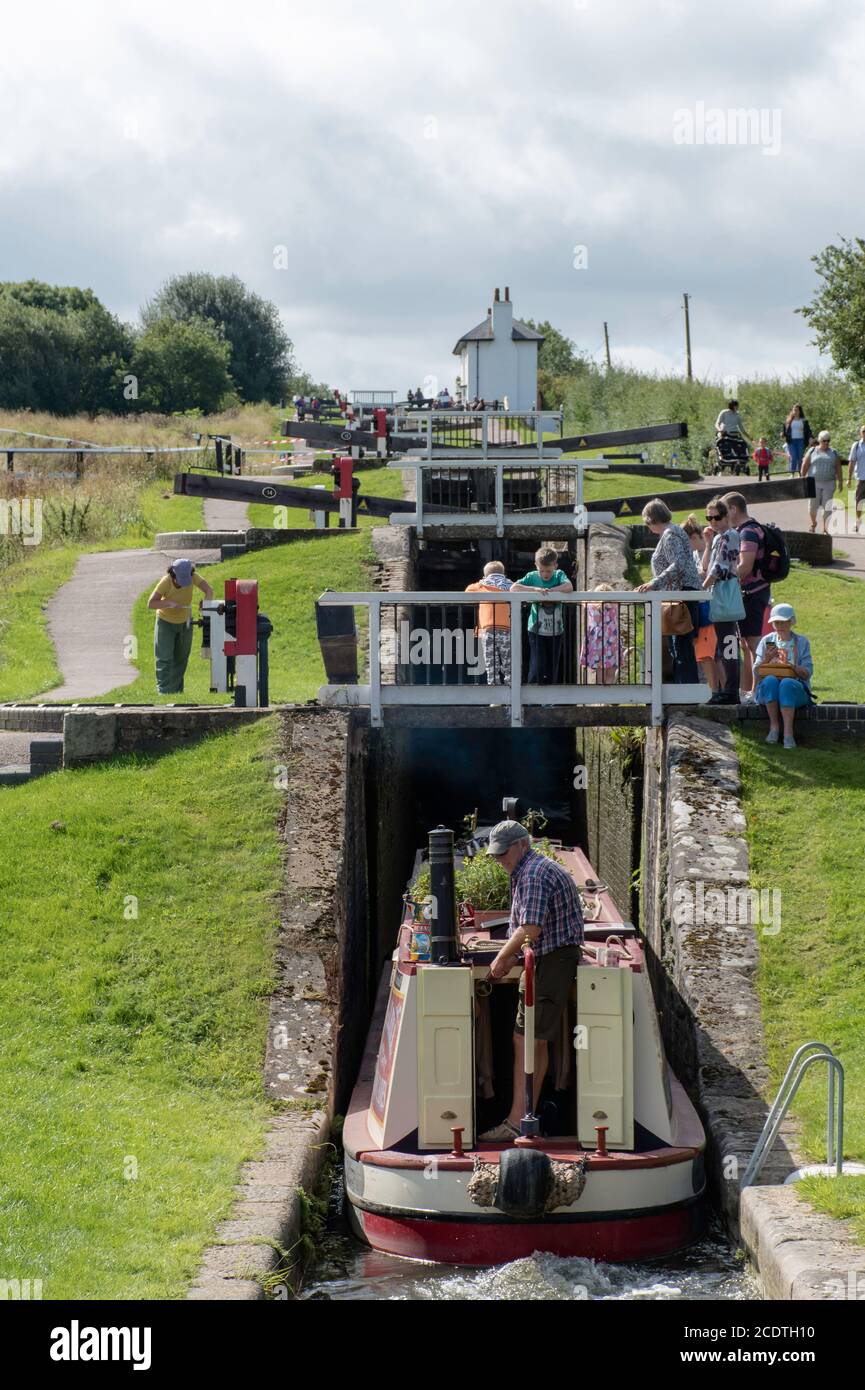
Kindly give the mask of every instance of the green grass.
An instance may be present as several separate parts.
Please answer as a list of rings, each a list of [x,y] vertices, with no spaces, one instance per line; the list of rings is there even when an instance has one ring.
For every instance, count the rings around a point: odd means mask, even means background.
[[[161,532],[203,530],[203,499],[173,494],[173,482],[156,481],[142,488],[139,497],[141,515],[140,520],[132,520],[121,535],[106,542],[103,549],[146,548],[151,546],[155,535]]]
[[[814,1209],[840,1220],[850,1220],[858,1241],[865,1246],[865,1177],[844,1177],[840,1179],[812,1176],[800,1181],[797,1190]]]
[[[248,517],[253,527],[289,529],[313,529],[313,523],[307,511],[296,508],[286,508],[276,505],[253,503],[248,506]],[[364,469],[356,474],[360,480],[360,493],[379,497],[403,499],[402,470],[384,468]],[[302,487],[325,486],[330,496],[333,490],[333,477],[328,471],[304,476],[295,480],[287,479],[288,485]],[[370,517],[361,513],[358,517],[359,527],[364,529],[378,525],[387,524],[387,518]],[[337,525],[338,513],[331,513],[331,528]]]
[[[795,1049],[810,1038],[826,1042],[837,1052],[845,1068],[845,1158],[865,1161],[865,944],[865,859],[862,854],[862,827],[865,823],[865,761],[847,742],[825,741],[789,752],[766,746],[761,737],[736,733],[742,771],[753,886],[781,891],[781,930],[775,937],[758,933],[760,956],[758,983],[772,1074],[772,1095]],[[825,1161],[826,1070],[815,1067],[806,1079],[792,1108],[802,1124],[802,1147],[810,1160]],[[860,1238],[865,1242],[865,1179],[844,1178],[840,1183],[810,1179],[799,1188],[818,1209],[855,1217]]]
[[[3,602],[0,608],[0,701],[18,699],[59,684],[60,679],[55,652],[46,627],[45,607],[58,588],[70,578],[81,550],[75,546],[54,549],[38,546],[26,551],[26,559],[3,572]]]
[[[586,470],[585,474],[584,495],[586,502],[607,498],[636,497],[648,494],[654,496],[662,493],[687,487],[687,483],[663,477],[631,473],[610,473],[602,471]],[[639,513],[636,518],[629,519],[640,520]]]
[[[216,1227],[230,1207],[239,1164],[260,1151],[266,1115],[261,1073],[279,884],[279,850],[274,828],[278,797],[272,786],[273,720],[263,722],[157,758],[125,758],[93,768],[61,772],[3,793],[0,802],[2,838],[16,847],[0,861],[0,896],[3,906],[0,1000],[3,1086],[0,1095],[0,1276],[42,1279],[45,1299],[181,1298]]]

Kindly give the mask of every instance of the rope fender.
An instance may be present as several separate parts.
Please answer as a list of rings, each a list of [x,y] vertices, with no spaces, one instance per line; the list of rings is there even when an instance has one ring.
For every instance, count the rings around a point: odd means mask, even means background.
[[[577,1162],[550,1161],[551,1181],[544,1208],[545,1212],[550,1212],[559,1207],[575,1205],[585,1189],[588,1156],[584,1155]],[[467,1192],[473,1203],[481,1207],[492,1207],[496,1205],[498,1182],[498,1167],[475,1156],[472,1176],[467,1185]]]

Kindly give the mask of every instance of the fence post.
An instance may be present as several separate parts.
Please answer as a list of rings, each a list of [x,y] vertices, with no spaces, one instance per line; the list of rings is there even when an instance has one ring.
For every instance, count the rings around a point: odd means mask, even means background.
[[[416,482],[416,513],[417,519],[416,532],[419,537],[423,535],[424,516],[423,511],[424,473],[422,463],[419,459],[415,464]]]
[[[522,671],[522,601],[520,595],[509,599],[511,646],[511,727],[522,727],[522,703],[521,699]]]
[[[496,520],[496,535],[500,538],[504,536],[504,490],[503,481],[504,459],[495,460],[495,498]]]
[[[662,683],[663,679],[663,654],[661,612],[661,601],[648,594],[649,602],[646,609],[646,617],[650,621],[649,640],[651,667],[651,703],[652,725],[660,725],[663,719]]]
[[[370,721],[372,727],[380,727],[382,722],[381,683],[380,641],[380,597],[373,596],[369,605],[369,648],[370,702]]]

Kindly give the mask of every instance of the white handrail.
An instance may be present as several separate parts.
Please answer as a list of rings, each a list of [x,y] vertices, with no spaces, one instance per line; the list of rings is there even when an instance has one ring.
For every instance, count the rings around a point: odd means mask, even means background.
[[[325,702],[360,705],[367,695],[372,725],[381,725],[383,705],[478,704],[508,704],[513,728],[522,726],[524,705],[618,705],[637,701],[650,704],[652,725],[662,722],[665,704],[703,704],[711,694],[707,686],[667,684],[663,682],[661,612],[664,602],[700,602],[702,590],[603,591],[599,600],[599,590],[548,594],[546,601],[567,605],[601,602],[635,607],[641,604],[645,611],[645,641],[648,654],[648,681],[586,686],[569,683],[550,687],[522,683],[522,624],[511,616],[511,684],[484,687],[467,685],[384,687],[381,680],[381,607],[419,607],[437,605],[478,607],[482,603],[506,603],[512,608],[545,600],[543,588],[532,593],[521,591],[466,593],[462,591],[325,591],[318,600],[319,605],[348,607],[365,606],[369,611],[369,686],[323,686],[319,694]]]

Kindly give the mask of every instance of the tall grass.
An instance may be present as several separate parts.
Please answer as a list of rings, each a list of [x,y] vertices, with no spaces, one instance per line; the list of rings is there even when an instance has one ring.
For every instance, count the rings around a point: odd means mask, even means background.
[[[38,497],[42,508],[42,545],[105,544],[150,546],[155,531],[201,527],[202,506],[199,499],[174,498],[171,487],[174,474],[196,457],[163,453],[171,447],[194,447],[197,434],[224,433],[241,443],[253,446],[278,434],[279,412],[268,404],[242,406],[214,417],[147,415],[135,417],[60,417],[24,411],[0,411],[0,464],[4,447],[63,447],[54,440],[77,444],[141,446],[141,451],[120,456],[86,456],[78,479],[68,476],[77,467],[75,450],[59,455],[18,455],[14,474],[0,468],[0,503]],[[0,526],[0,571],[28,559],[20,538]]]
[[[636,427],[645,424],[685,421],[688,426],[688,439],[648,447],[654,462],[665,461],[675,452],[682,462],[690,460],[699,465],[715,437],[714,426],[719,410],[726,404],[726,388],[717,383],[646,374],[622,367],[605,371],[593,367],[579,375],[555,378],[550,400],[565,402],[565,433]],[[778,378],[739,380],[735,388],[746,430],[755,442],[763,434],[774,448],[780,447],[780,431],[792,405],[800,402],[814,432],[829,428],[837,448],[847,451],[865,417],[861,392],[849,383],[830,373],[815,373],[792,381]]]

